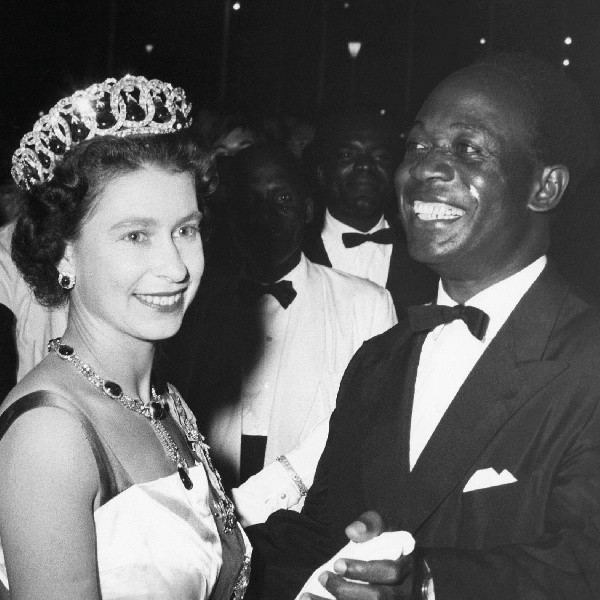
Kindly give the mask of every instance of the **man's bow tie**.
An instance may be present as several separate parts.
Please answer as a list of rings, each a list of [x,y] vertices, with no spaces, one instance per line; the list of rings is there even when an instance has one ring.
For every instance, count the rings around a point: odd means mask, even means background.
[[[415,332],[431,330],[439,325],[459,319],[464,321],[472,335],[478,339],[483,341],[489,322],[489,316],[482,310],[475,307],[467,306],[461,304],[454,306],[435,305],[415,306],[408,307],[408,316],[410,329]]]
[[[372,242],[380,244],[389,244],[393,243],[393,236],[391,228],[384,228],[370,234],[366,234],[355,232],[342,233],[342,242],[346,248],[352,248],[360,245],[366,242]]]
[[[249,304],[255,303],[265,294],[269,294],[276,298],[284,309],[288,307],[297,295],[295,290],[291,281],[285,280],[270,284],[264,284],[248,279],[241,279],[239,286],[240,294],[245,302]]]

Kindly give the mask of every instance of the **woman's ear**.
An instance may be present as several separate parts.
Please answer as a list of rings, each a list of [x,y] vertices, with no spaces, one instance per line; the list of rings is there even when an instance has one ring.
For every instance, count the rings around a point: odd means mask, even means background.
[[[567,167],[563,165],[556,165],[544,167],[540,181],[540,186],[533,195],[528,204],[528,208],[535,212],[547,212],[557,207],[567,187],[569,180],[569,171]]]
[[[73,246],[71,242],[66,242],[65,249],[63,254],[63,258],[57,263],[56,267],[59,272],[71,275],[76,275],[75,271],[75,267],[73,257]]]

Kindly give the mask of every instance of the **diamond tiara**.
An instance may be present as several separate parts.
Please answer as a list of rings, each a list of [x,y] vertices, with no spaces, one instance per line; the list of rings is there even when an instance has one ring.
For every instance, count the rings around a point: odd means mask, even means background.
[[[186,102],[185,91],[156,79],[150,80],[140,76],[127,75],[119,80],[110,78],[102,83],[93,85],[59,101],[50,111],[36,122],[32,131],[22,137],[19,148],[13,153],[11,174],[16,183],[22,188],[28,190],[34,185],[50,181],[54,174],[54,169],[71,147],[98,136],[112,135],[122,137],[130,135],[171,133],[191,126],[191,103]]]

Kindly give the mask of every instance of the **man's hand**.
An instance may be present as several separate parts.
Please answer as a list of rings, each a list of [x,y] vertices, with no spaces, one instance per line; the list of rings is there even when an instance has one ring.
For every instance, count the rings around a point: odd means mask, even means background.
[[[411,594],[414,565],[413,555],[401,556],[398,560],[383,560],[365,561],[346,559],[338,559],[334,565],[335,573],[327,572],[320,575],[319,582],[338,600],[408,600]],[[384,529],[383,519],[374,511],[369,511],[361,515],[358,520],[354,522],[346,528],[346,534],[350,540],[360,543],[367,541],[381,534]],[[323,600],[322,597],[307,593],[302,595],[300,600]]]

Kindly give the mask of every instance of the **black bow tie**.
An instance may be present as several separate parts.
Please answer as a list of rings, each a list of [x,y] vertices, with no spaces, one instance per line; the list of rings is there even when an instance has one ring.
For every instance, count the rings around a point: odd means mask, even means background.
[[[393,236],[391,228],[385,228],[370,234],[364,234],[356,232],[342,233],[342,242],[346,248],[352,248],[360,245],[366,242],[372,242],[380,244],[389,244],[393,243]]]
[[[265,294],[269,294],[276,298],[284,309],[288,307],[297,295],[297,293],[294,289],[291,281],[284,280],[270,284],[264,284],[248,279],[241,279],[239,286],[240,294],[244,301],[249,304],[255,303]]]
[[[461,304],[454,306],[435,305],[415,306],[408,307],[408,316],[410,329],[415,332],[431,330],[439,325],[459,319],[464,321],[472,335],[478,339],[483,341],[489,322],[489,316],[482,310],[475,307],[467,306]]]

